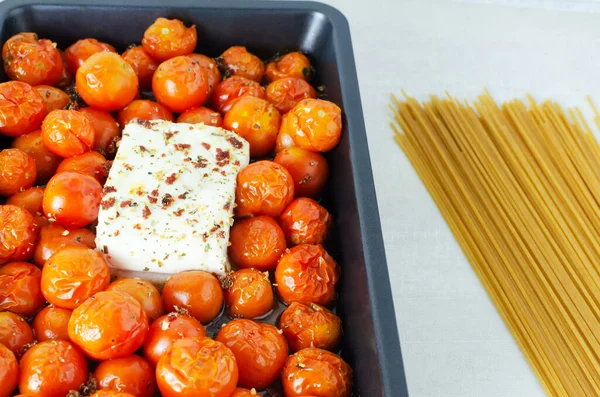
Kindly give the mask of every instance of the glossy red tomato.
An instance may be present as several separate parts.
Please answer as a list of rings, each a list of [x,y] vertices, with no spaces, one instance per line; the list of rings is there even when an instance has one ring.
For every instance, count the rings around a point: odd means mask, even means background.
[[[222,114],[225,114],[231,106],[231,101],[244,96],[252,96],[264,99],[266,96],[265,89],[257,82],[246,78],[242,76],[233,76],[221,82],[216,86],[213,94],[212,95],[212,103],[214,108]]]
[[[152,77],[157,68],[158,68],[159,62],[153,58],[144,50],[142,46],[134,46],[125,51],[121,56],[133,69],[138,77],[140,88],[151,88]]]
[[[49,305],[42,309],[36,316],[33,322],[33,328],[36,338],[39,342],[56,339],[69,341],[68,332],[68,323],[72,313],[71,310]]]
[[[33,265],[25,262],[13,262],[0,267],[0,310],[8,310],[26,317],[32,317],[40,310],[45,303],[45,299],[40,290],[41,273],[40,269]]]
[[[293,199],[294,195],[294,183],[292,178],[288,171],[283,167],[271,161],[264,160],[252,163],[241,171],[237,177],[236,195],[237,211],[237,215],[242,217],[252,215],[265,215],[276,217],[280,215]]]
[[[321,245],[302,244],[294,247],[283,255],[279,261],[275,273],[275,278],[279,294],[284,301],[289,302],[299,301],[297,302],[316,303],[323,306],[329,306],[334,302],[336,295],[335,289],[339,278],[339,270],[336,263]]]
[[[88,107],[78,110],[82,113],[89,117],[94,129],[94,140],[93,149],[108,158],[112,158],[116,152],[116,144],[120,136],[119,126],[115,119],[109,112]]]
[[[102,195],[102,187],[98,181],[91,176],[75,172],[62,172],[54,176],[49,182],[44,193],[43,208],[47,217],[55,220],[62,226],[69,228],[76,228],[85,226],[96,220],[98,213]]]
[[[285,236],[279,225],[273,218],[266,216],[257,216],[236,221],[230,231],[230,245],[228,249],[229,256],[235,265],[242,268],[255,268],[263,271],[275,269],[277,262],[286,248]]]
[[[95,108],[108,111],[117,110],[122,108],[132,101],[138,94],[139,79],[132,67],[117,54],[110,52],[99,52],[89,57],[78,70],[76,76],[76,87],[78,92],[86,103]]]
[[[285,77],[274,81],[267,86],[266,91],[266,97],[269,102],[273,104],[278,111],[282,114],[284,114],[291,110],[297,103],[304,99],[311,98],[316,98],[316,92],[312,86],[303,79],[295,77]]]
[[[152,82],[152,90],[158,102],[175,112],[183,112],[194,107],[200,106],[205,100],[208,94],[208,75],[205,69],[189,57],[185,56],[177,56],[166,61],[160,64],[157,70],[154,74]]]
[[[284,391],[286,397],[301,397],[311,395],[317,396],[346,397],[350,397],[352,389],[352,371],[349,365],[338,356],[328,351],[316,348],[306,348],[290,356],[285,365],[282,376],[282,380]]]
[[[29,212],[19,207],[12,205],[0,205],[0,265],[12,261],[27,261],[32,257],[36,238],[39,230],[34,218]]]
[[[233,353],[221,343],[205,337],[192,337],[175,341],[171,347],[161,356],[156,369],[157,382],[161,393],[164,397],[228,397],[234,392],[238,379],[238,367]]]
[[[18,80],[33,85],[39,85],[43,84],[54,85],[61,77],[63,65],[61,56],[54,43],[46,39],[39,39],[35,33],[24,32],[13,36],[4,43],[2,50],[2,57],[4,65],[4,69],[11,80]]]
[[[2,369],[0,372],[0,396],[7,397],[12,395],[18,383],[18,375],[19,371],[17,359],[12,351],[2,344],[0,342],[0,368]]]
[[[202,123],[206,125],[211,126],[220,127],[223,121],[221,115],[217,112],[205,107],[196,107],[188,110],[181,114],[177,119],[177,123],[186,123],[195,124]]]
[[[153,102],[149,100],[134,100],[119,112],[118,117],[119,125],[123,128],[128,123],[135,118],[143,120],[162,120],[173,121],[173,116],[172,112],[159,103]]]
[[[183,271],[175,274],[167,280],[163,290],[163,300],[164,306],[167,311],[176,311],[178,307],[188,310],[189,314],[202,323],[205,324],[213,320],[221,311],[223,304],[223,291],[217,278],[205,271]]]
[[[309,59],[303,54],[299,52],[292,52],[279,57],[273,61],[268,63],[265,70],[265,76],[270,82],[289,77],[303,79],[308,81],[312,77],[313,71]]]
[[[221,81],[221,74],[217,64],[214,59],[204,55],[200,54],[193,53],[186,55],[189,57],[207,72],[208,82],[208,94],[205,102],[210,99],[216,87]]]
[[[33,87],[40,95],[44,101],[46,108],[47,113],[53,111],[51,110],[63,109],[69,104],[70,98],[68,94],[60,89],[47,85],[40,85]]]
[[[78,111],[70,110],[54,110],[48,114],[42,125],[42,135],[44,143],[50,151],[62,157],[69,157],[78,155],[90,151],[94,141],[94,129],[88,117]]]
[[[292,176],[295,186],[295,193],[296,197],[308,197],[315,198],[323,189],[329,176],[329,170],[326,159],[319,153],[293,146],[279,152],[273,161],[280,164],[286,168]]]
[[[264,323],[258,323],[251,320],[240,319],[229,322],[218,333],[216,340],[228,347],[234,354],[240,371],[238,384],[243,387],[252,388],[263,390],[275,381],[279,375],[286,361],[288,353],[288,347],[284,337],[280,334],[278,329],[272,325]]]
[[[18,358],[22,354],[25,347],[33,343],[34,339],[33,333],[31,328],[27,323],[24,318],[14,313],[7,311],[0,312],[0,343],[10,349]]]
[[[279,218],[279,223],[287,240],[289,245],[308,244],[320,244],[324,241],[328,231],[332,223],[332,219],[328,211],[315,201],[309,198],[302,197],[296,199],[287,207]]]
[[[33,261],[37,266],[42,267],[49,258],[57,251],[68,246],[83,246],[91,248],[95,248],[95,234],[90,230],[86,228],[67,229],[59,225],[56,222],[40,228],[39,237],[34,252]]]
[[[197,34],[195,24],[188,28],[179,20],[175,19],[157,18],[153,24],[144,32],[144,36],[142,40],[143,49],[154,58],[160,61],[164,61],[171,58],[192,53],[196,46],[197,40]]]
[[[88,175],[96,179],[99,183],[104,184],[108,175],[108,166],[106,158],[98,152],[92,151],[76,156],[64,159],[59,166],[57,170],[57,173],[70,171]]]
[[[241,269],[228,275],[224,282],[226,286],[225,291],[225,300],[229,313],[232,317],[257,318],[264,316],[272,310],[274,301],[274,296],[269,277],[268,272],[264,272],[254,269]]]
[[[21,393],[32,396],[47,397],[64,397],[72,390],[78,390],[88,377],[88,369],[86,359],[76,347],[68,341],[59,340],[43,341],[30,348],[21,359],[20,368],[19,389]]]
[[[36,90],[30,85],[26,83],[14,81],[8,81],[10,82],[0,83],[0,134],[15,137],[31,132],[39,128],[47,112],[44,100]]]
[[[29,188],[35,183],[37,173],[34,159],[24,152],[19,149],[10,148],[0,151],[0,195],[5,196],[9,196]]]
[[[65,51],[65,58],[71,73],[75,75],[84,62],[93,55],[100,52],[116,52],[115,48],[110,44],[104,43],[92,38],[87,38],[78,41],[70,46]]]
[[[160,294],[157,288],[149,282],[136,278],[123,278],[115,281],[108,286],[107,291],[118,291],[127,293],[136,299],[143,307],[150,323],[152,322],[164,314],[163,302]]]
[[[338,345],[342,336],[341,321],[339,317],[328,309],[313,303],[308,303],[292,302],[290,305],[282,314],[279,321],[279,325],[290,347],[291,351],[295,352],[306,348],[313,347],[329,350],[334,350]]]
[[[147,317],[140,303],[130,295],[119,291],[102,291],[89,298],[80,306],[74,310],[69,322],[68,333],[71,340],[82,349],[85,354],[94,359],[99,360],[111,359],[128,356],[132,354],[141,347],[148,331],[148,322]]]
[[[152,397],[156,391],[156,381],[153,366],[146,360],[140,356],[133,355],[101,362],[93,373],[98,383],[98,389],[103,390],[109,390],[131,394],[137,397]]]
[[[41,129],[36,130],[36,131],[16,137],[11,143],[11,147],[19,149],[31,156],[35,163],[37,176],[36,180],[36,184],[46,184],[56,171],[58,166],[63,158],[50,151],[44,144]]]
[[[224,52],[221,55],[217,60],[224,71],[225,76],[227,77],[235,75],[244,77],[259,82],[261,81],[265,70],[264,64],[261,59],[247,51],[246,47],[242,46],[232,46]]]
[[[42,292],[47,301],[56,306],[68,309],[73,309],[80,305],[90,297],[98,292],[105,290],[110,283],[110,272],[107,261],[100,252],[86,247],[70,246],[58,251],[51,256],[43,267],[41,281]]]
[[[250,156],[254,158],[264,157],[273,151],[275,145],[280,123],[280,116],[278,112],[270,103],[263,99],[251,96],[245,96],[234,100],[230,104],[230,108],[226,113],[223,122],[223,127],[228,130],[235,132],[249,142],[250,146]]]
[[[8,197],[6,201],[6,204],[18,206],[28,211],[34,218],[38,226],[46,226],[49,222],[43,215],[43,210],[42,206],[44,190],[44,187],[32,187]]]
[[[301,101],[283,117],[277,144],[277,152],[291,146],[298,146],[313,151],[322,152],[326,152],[334,148],[340,142],[342,128],[341,109],[332,102],[318,99],[306,99]]]

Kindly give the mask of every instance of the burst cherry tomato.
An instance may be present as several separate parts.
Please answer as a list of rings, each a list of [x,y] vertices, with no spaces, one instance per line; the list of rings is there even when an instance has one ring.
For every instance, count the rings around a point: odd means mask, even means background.
[[[230,246],[228,250],[230,258],[236,266],[244,268],[255,268],[263,271],[275,269],[276,264],[286,248],[285,236],[279,225],[273,218],[266,216],[257,216],[236,221],[231,229],[230,236]]]
[[[18,206],[28,211],[34,218],[38,226],[46,226],[49,222],[43,215],[42,201],[43,202],[44,187],[33,187],[15,194],[7,198],[6,203],[7,204]]]
[[[300,301],[298,302],[316,303],[323,306],[330,306],[335,299],[336,293],[335,288],[339,278],[339,271],[336,263],[321,245],[302,244],[294,247],[283,255],[279,261],[275,273],[275,278],[277,285],[277,289],[282,299],[287,302]]]
[[[55,223],[40,228],[39,237],[34,252],[33,261],[37,266],[42,267],[49,258],[57,251],[68,246],[83,246],[91,248],[95,248],[95,234],[90,230],[86,228],[71,229],[67,229]]]
[[[333,103],[328,101],[317,99],[306,99],[299,102],[296,106],[283,116],[277,146],[278,151],[290,146],[298,146],[310,150],[320,152],[326,152],[334,148],[340,141],[342,128],[341,111],[339,107]]]
[[[217,64],[215,60],[211,58],[201,54],[192,53],[194,54],[188,54],[188,58],[189,57],[207,72],[208,82],[208,94],[205,102],[210,99],[216,87],[221,81],[221,74]]]
[[[239,386],[263,390],[276,380],[287,359],[288,349],[285,339],[273,325],[262,323],[257,323],[251,320],[240,319],[229,322],[219,331],[216,340],[228,347],[234,354],[240,370],[239,377]]]
[[[62,172],[54,176],[49,182],[44,193],[43,207],[45,215],[57,221],[60,225],[70,228],[76,228],[86,226],[97,219],[102,193],[102,187],[98,181],[92,177],[87,175],[74,172]]]
[[[108,175],[106,158],[99,153],[94,151],[92,151],[76,156],[64,159],[59,166],[56,173],[71,171],[80,173],[91,176],[96,179],[99,183],[104,184]]]
[[[148,330],[148,324],[147,317],[140,303],[129,294],[117,291],[102,291],[89,298],[80,306],[74,310],[69,322],[68,333],[71,340],[80,347],[85,354],[96,360],[103,360],[128,356],[132,354],[142,346]]]
[[[305,348],[314,347],[329,350],[334,350],[338,345],[341,339],[342,334],[340,318],[332,312],[325,308],[313,303],[307,303],[293,302],[282,314],[279,321],[279,327],[283,330],[283,334],[288,342],[291,351],[295,352]]]
[[[127,293],[136,299],[143,307],[150,323],[162,316],[164,312],[162,298],[157,288],[148,282],[137,278],[124,278],[115,281],[108,286],[107,290],[112,291],[118,291]]]
[[[87,38],[78,41],[67,48],[64,53],[70,72],[75,75],[84,62],[93,55],[100,52],[116,52],[115,48],[110,44],[104,43],[92,38]]]
[[[8,81],[10,82],[0,83],[0,134],[15,137],[31,132],[39,128],[47,112],[45,102],[38,92],[30,85],[26,83],[14,81]]]
[[[138,93],[138,79],[136,74],[132,67],[117,54],[110,52],[100,52],[89,57],[81,66],[77,72],[76,79],[76,87],[78,92],[86,103],[95,108],[108,111],[121,109],[135,98]]]
[[[269,102],[273,104],[278,111],[282,114],[284,114],[291,110],[297,103],[304,99],[311,98],[316,98],[316,92],[312,86],[303,79],[294,77],[286,77],[274,81],[267,86],[266,91],[266,97]]]
[[[159,62],[153,58],[144,50],[142,46],[134,46],[125,51],[121,56],[133,69],[138,77],[140,88],[151,88],[152,77],[159,64]]]
[[[76,347],[68,341],[58,340],[51,340],[42,342],[30,348],[21,359],[20,370],[19,389],[21,393],[32,396],[59,397],[65,396],[72,390],[78,390],[88,377],[88,369],[86,359]]]
[[[98,383],[99,390],[110,390],[125,393],[129,393],[137,397],[152,397],[156,390],[156,383],[154,369],[147,360],[139,356],[133,355],[101,362],[93,373]]]
[[[316,348],[306,348],[290,356],[285,365],[282,376],[283,389],[286,397],[301,397],[311,395],[319,396],[344,397],[350,397],[352,389],[352,371],[349,365],[338,356],[328,351]]]
[[[119,112],[118,117],[118,122],[122,128],[133,119],[137,118],[143,120],[156,120],[154,119],[162,120],[173,121],[173,116],[172,112],[159,103],[153,102],[149,100],[134,100]]]
[[[238,379],[238,366],[232,351],[221,343],[205,337],[191,337],[175,341],[171,347],[161,356],[156,369],[157,382],[161,393],[164,397],[196,397],[200,396],[223,397],[228,397],[234,392]]]
[[[164,61],[171,58],[192,53],[196,46],[197,40],[197,34],[195,24],[188,28],[179,20],[175,19],[157,18],[153,24],[144,32],[144,36],[142,40],[143,49],[154,58],[160,61]]]
[[[263,316],[271,311],[274,303],[274,297],[268,273],[253,269],[242,269],[229,274],[226,279],[225,300],[230,315],[234,317],[257,318]]]
[[[280,121],[280,116],[277,110],[270,103],[263,99],[251,96],[246,96],[233,100],[230,104],[230,108],[226,113],[223,122],[223,127],[238,134],[249,142],[250,146],[250,156],[256,158],[265,156],[271,152],[275,146],[277,134],[279,129]]]
[[[46,39],[39,39],[35,33],[30,33],[26,32],[15,35],[8,39],[4,44],[2,51],[2,57],[4,64],[4,68],[8,76],[12,80],[18,80],[33,85],[55,85],[61,76],[63,66],[61,56],[54,43]]]
[[[256,56],[248,52],[245,46],[232,46],[224,52],[221,55],[218,59],[219,63],[224,70],[225,77],[234,76],[232,75],[241,76],[259,82],[261,81],[265,70],[264,63]]]
[[[199,106],[203,103],[208,94],[208,76],[206,70],[191,58],[186,56],[180,56],[170,59],[160,64],[157,70],[154,74],[152,82],[152,90],[157,100],[168,108],[175,112],[183,112],[191,108]]]
[[[4,264],[11,261],[27,261],[32,257],[36,238],[39,230],[34,218],[29,212],[19,207],[12,205],[0,205],[0,265]]]
[[[36,181],[37,184],[46,184],[50,178],[54,175],[58,166],[63,158],[50,151],[44,144],[41,130],[36,130],[36,131],[19,136],[13,140],[11,146],[21,150],[33,158],[35,163],[37,176]]]
[[[0,267],[0,310],[8,310],[26,317],[31,317],[37,313],[45,303],[40,287],[41,273],[40,269],[31,264],[23,262],[13,262]]]
[[[303,54],[299,52],[292,52],[279,57],[273,61],[268,63],[265,70],[265,77],[271,82],[281,79],[291,77],[309,81],[312,76],[312,68],[309,59]]]
[[[191,315],[203,324],[210,322],[219,314],[223,305],[223,291],[219,282],[216,277],[209,273],[204,271],[183,271],[175,274],[167,280],[163,290],[163,303],[167,311],[176,311],[176,307],[188,310]]]
[[[236,195],[237,211],[237,216],[263,215],[278,217],[294,198],[294,185],[292,177],[285,168],[271,161],[263,160],[251,164],[242,170],[237,177]]]
[[[264,99],[266,96],[265,89],[257,82],[241,76],[233,76],[221,82],[216,86],[213,94],[212,95],[212,103],[215,109],[222,114],[225,114],[231,106],[231,101],[244,96],[252,96]]]
[[[62,249],[53,254],[48,260],[42,269],[41,286],[42,292],[47,301],[56,306],[68,309],[76,308],[93,295],[106,289],[110,283],[110,272],[107,261],[101,253],[86,247],[70,246]]]
[[[205,107],[199,107],[197,108],[193,108],[186,111],[179,116],[177,120],[178,123],[188,123],[193,124],[202,123],[209,126],[221,127],[223,121],[221,115],[217,112]]]
[[[0,312],[0,343],[8,348],[17,356],[21,355],[25,346],[33,343],[34,339],[32,330],[23,317],[8,311]]]
[[[326,159],[319,153],[293,146],[279,152],[274,159],[275,162],[285,167],[293,177],[295,186],[295,193],[296,197],[309,197],[314,198],[321,192],[326,183],[329,176],[329,170]]]
[[[29,188],[34,185],[37,176],[35,162],[33,158],[19,149],[10,148],[0,151],[0,195],[9,196]]]
[[[119,127],[115,119],[109,112],[88,107],[80,109],[80,113],[85,114],[90,120],[94,129],[94,140],[93,149],[108,158],[112,158],[116,152],[116,144],[120,135]]]
[[[290,245],[309,244],[321,244],[324,240],[331,225],[332,221],[329,212],[315,201],[309,198],[302,197],[295,200],[286,208],[279,219],[279,223]]]
[[[51,86],[45,85],[39,85],[34,87],[34,88],[40,95],[44,101],[46,108],[47,113],[58,109],[64,109],[70,101],[69,95],[65,92],[57,88]]]
[[[54,110],[45,118],[42,127],[42,133],[44,144],[54,153],[62,157],[70,157],[89,152],[94,142],[94,129],[88,117],[78,111],[70,110]]]
[[[4,345],[0,343],[0,368],[3,368],[0,372],[0,396],[7,397],[13,395],[13,392],[17,386],[19,369],[17,360],[13,352]]]
[[[56,339],[68,341],[68,323],[72,313],[71,310],[49,305],[42,309],[36,316],[33,322],[33,328],[36,338],[39,342]]]

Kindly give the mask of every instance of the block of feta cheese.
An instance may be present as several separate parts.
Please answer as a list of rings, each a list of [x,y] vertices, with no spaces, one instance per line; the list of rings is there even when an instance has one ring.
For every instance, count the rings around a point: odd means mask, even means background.
[[[140,277],[159,284],[174,273],[186,270],[203,270],[220,275],[228,271],[227,248],[235,198],[236,177],[239,171],[249,163],[249,144],[235,133],[219,128],[196,124],[173,123],[164,121],[147,121],[135,120],[125,126],[118,150],[106,183],[98,218],[96,244],[108,257],[113,273],[120,277]]]

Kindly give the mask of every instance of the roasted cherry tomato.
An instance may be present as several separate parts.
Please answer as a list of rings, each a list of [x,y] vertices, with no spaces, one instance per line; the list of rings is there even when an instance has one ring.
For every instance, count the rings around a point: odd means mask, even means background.
[[[285,302],[299,302],[316,303],[323,306],[329,306],[334,302],[336,295],[335,288],[339,278],[339,270],[336,263],[321,245],[302,244],[294,247],[283,255],[279,261],[275,273],[278,293]]]
[[[220,55],[221,56],[216,60],[223,70],[223,74],[227,77],[235,75],[245,77],[253,81],[261,82],[265,69],[264,63],[256,56],[248,52],[245,46],[232,46]]]
[[[11,261],[27,261],[32,257],[36,238],[39,230],[34,217],[27,211],[19,207],[12,205],[0,205],[0,265],[4,264]]]
[[[265,89],[257,82],[241,76],[233,76],[221,82],[216,86],[213,94],[212,95],[212,103],[215,109],[222,114],[225,114],[231,106],[231,101],[244,96],[252,96],[264,99],[266,96]]]
[[[156,381],[153,366],[146,360],[139,356],[132,355],[101,362],[94,372],[94,376],[98,384],[98,389],[103,390],[110,390],[125,393],[129,393],[137,397],[152,397],[156,391]]]
[[[303,54],[299,52],[292,52],[279,57],[273,61],[268,63],[265,70],[265,76],[268,81],[272,82],[280,79],[292,77],[308,81],[312,77],[313,71],[309,59]]]
[[[331,225],[332,219],[328,211],[315,201],[309,198],[302,197],[295,200],[287,207],[279,218],[279,223],[290,245],[309,244],[321,244],[324,240]]]
[[[77,71],[76,80],[76,87],[78,92],[85,102],[95,108],[108,111],[121,109],[134,99],[138,94],[138,78],[132,67],[117,54],[110,52],[100,52],[89,57]]]
[[[100,390],[89,396],[92,397],[138,397],[130,393],[120,392],[119,392],[111,390]]]
[[[154,74],[152,82],[152,90],[157,100],[168,108],[175,112],[183,112],[191,108],[199,106],[204,102],[208,94],[208,75],[205,69],[189,57],[185,56],[177,56],[166,61],[160,64],[157,70]]]
[[[24,394],[34,396],[54,397],[65,396],[72,390],[78,390],[88,377],[88,369],[86,360],[82,353],[70,342],[62,340],[43,341],[30,348],[21,359],[20,368],[19,391]]]
[[[228,397],[234,392],[238,379],[238,367],[236,359],[231,351],[221,343],[205,337],[189,337],[174,342],[172,346],[161,356],[156,369],[157,382],[161,393],[164,397],[196,397],[200,396],[223,397]]]
[[[56,173],[71,171],[80,173],[91,176],[96,179],[99,183],[104,184],[108,176],[107,161],[105,157],[99,153],[94,151],[92,151],[76,156],[64,159],[59,166]]]
[[[45,102],[38,92],[30,85],[26,83],[14,81],[8,81],[10,82],[0,83],[0,134],[15,137],[31,132],[39,128],[47,113]]]
[[[177,123],[186,123],[195,124],[202,123],[209,126],[221,127],[223,121],[221,115],[217,112],[205,107],[196,107],[188,110],[181,114],[177,119]]]
[[[264,323],[258,323],[251,320],[241,319],[229,322],[217,333],[216,340],[222,343],[232,351],[236,359],[240,371],[238,385],[245,387],[263,390],[277,379],[286,361],[288,353],[288,347],[284,337],[275,326]]]
[[[234,224],[231,229],[230,236],[230,244],[228,251],[230,258],[236,266],[243,268],[255,268],[263,271],[274,270],[280,257],[286,249],[285,235],[278,224],[273,218],[266,216],[256,216],[250,218],[238,220]]]
[[[275,145],[280,123],[280,116],[278,111],[270,103],[263,99],[251,96],[245,96],[234,100],[230,104],[230,108],[226,113],[223,122],[223,127],[228,130],[235,132],[249,142],[250,146],[250,156],[254,158],[263,157],[273,151]]]
[[[70,246],[58,251],[51,256],[43,267],[41,281],[42,292],[47,301],[56,306],[68,309],[76,308],[93,295],[106,289],[110,283],[110,272],[107,261],[100,252],[86,247]]]
[[[24,32],[13,36],[6,41],[2,49],[2,56],[6,73],[11,80],[18,80],[33,85],[55,85],[61,76],[63,65],[61,56],[54,43],[46,39],[39,39],[35,33]]]
[[[196,46],[197,40],[197,34],[195,24],[188,28],[179,20],[175,19],[157,18],[153,24],[146,29],[142,41],[142,45],[144,50],[154,58],[160,61],[164,61],[171,58],[192,53]]]
[[[205,102],[210,99],[216,87],[221,81],[221,74],[217,64],[215,60],[207,56],[200,54],[193,53],[186,55],[189,57],[207,72],[208,84],[208,94]]]
[[[68,246],[83,246],[91,248],[95,248],[95,234],[90,230],[86,228],[67,229],[59,225],[56,222],[51,224],[41,227],[38,238],[33,257],[33,261],[37,266],[42,267],[49,258],[57,251]]]
[[[0,396],[7,397],[12,395],[17,385],[18,381],[19,368],[17,360],[13,352],[4,345],[0,343],[0,368],[3,368],[0,372]]]
[[[282,380],[284,391],[286,397],[300,397],[312,395],[317,396],[346,397],[350,397],[352,389],[352,371],[349,365],[338,356],[328,351],[316,348],[306,348],[290,356],[285,365],[282,376]]]
[[[341,109],[333,103],[328,101],[317,99],[306,99],[301,101],[283,117],[277,144],[277,152],[291,146],[298,146],[310,150],[320,152],[326,152],[334,148],[340,142],[342,128]]]
[[[11,148],[0,151],[0,195],[5,196],[10,196],[33,186],[37,177],[37,173],[34,159],[20,149]]]
[[[71,73],[75,75],[84,62],[93,55],[100,52],[116,52],[115,48],[112,45],[90,38],[80,40],[68,47],[65,51],[65,58]]]
[[[115,281],[108,286],[107,290],[112,291],[118,291],[127,293],[136,299],[142,306],[146,313],[149,322],[152,322],[164,314],[163,304],[161,296],[157,288],[149,282],[136,278],[123,278]]]
[[[254,397],[258,396],[258,394],[255,389],[251,389],[251,390],[243,388],[236,388],[234,392],[230,397]]]
[[[24,347],[32,344],[34,340],[32,329],[27,323],[24,318],[14,313],[7,311],[0,312],[0,343],[10,349],[18,358],[22,354]]]
[[[118,121],[121,128],[124,128],[127,123],[134,119],[149,120],[156,120],[154,119],[162,120],[173,121],[173,115],[171,111],[159,103],[148,100],[134,100],[119,112],[118,117]]]
[[[63,172],[56,175],[49,181],[44,193],[43,207],[44,213],[47,217],[55,220],[62,226],[69,228],[76,228],[85,226],[96,220],[100,205],[102,194],[102,187],[98,181],[91,176],[75,172]]]
[[[221,311],[223,304],[223,291],[219,282],[216,277],[209,273],[204,271],[183,271],[175,274],[167,280],[163,290],[163,300],[164,306],[167,311],[175,311],[179,308],[187,309],[188,313],[202,323],[205,324],[213,320]]]
[[[263,215],[278,217],[294,198],[294,183],[292,178],[288,171],[283,167],[271,161],[263,160],[251,164],[242,170],[237,177],[236,195],[237,211],[237,216]]]
[[[280,164],[286,168],[292,176],[295,186],[295,193],[296,197],[309,197],[314,198],[321,192],[326,183],[329,176],[329,170],[326,159],[319,153],[293,146],[279,152],[273,161]]]
[[[303,79],[294,77],[285,77],[274,81],[267,86],[266,91],[266,97],[269,102],[273,104],[278,111],[282,114],[284,114],[291,110],[294,106],[302,100],[309,98],[316,98],[316,92],[312,86]]]
[[[54,110],[48,114],[42,125],[42,135],[44,144],[54,153],[62,157],[69,157],[82,154],[91,150],[94,142],[94,129],[92,124],[88,117],[82,113],[72,110]]]
[[[188,337],[206,337],[206,331],[200,322],[194,318],[185,314],[172,312],[159,318],[152,323],[150,327],[143,346],[144,355],[155,367],[163,353],[176,341]]]
[[[148,331],[148,320],[141,304],[129,294],[117,291],[103,291],[94,295],[73,311],[68,328],[68,333],[71,340],[81,348],[83,352],[93,359],[102,360],[128,356],[132,354],[141,347]]]
[[[33,322],[33,328],[36,338],[39,342],[56,339],[69,341],[68,332],[68,323],[72,313],[71,310],[49,305],[42,309],[36,316]]]
[[[261,317],[273,310],[274,296],[268,273],[253,269],[241,269],[228,275],[225,280],[225,300],[229,314],[233,317],[256,318]]]
[[[282,314],[279,321],[279,325],[290,347],[291,351],[295,352],[305,348],[314,347],[329,350],[334,350],[338,345],[342,336],[341,321],[339,317],[328,309],[313,303],[308,303],[292,302],[290,305]]]
[[[116,144],[120,136],[120,132],[118,124],[114,118],[109,112],[88,107],[80,109],[80,113],[85,114],[90,120],[94,129],[94,140],[93,149],[108,158],[112,158],[116,152]]]
[[[33,132],[19,136],[13,140],[11,146],[21,150],[33,158],[35,163],[37,176],[36,181],[37,184],[46,184],[50,178],[54,175],[58,166],[63,158],[50,151],[44,144],[41,130],[37,130]]]
[[[68,94],[60,89],[51,86],[45,85],[39,85],[34,87],[34,88],[40,95],[44,101],[46,108],[47,113],[53,111],[51,110],[63,109],[69,104],[70,98]]]
[[[62,64],[62,68],[61,75],[59,79],[55,85],[63,89],[69,86],[73,83],[73,75],[70,71],[66,59],[66,57],[63,51],[59,49],[59,52],[61,56]]]
[[[49,222],[43,215],[42,201],[43,202],[44,187],[33,187],[15,194],[7,198],[6,203],[7,204],[18,206],[28,211],[34,218],[39,227],[46,226]]]
[[[8,310],[26,317],[32,317],[40,310],[45,303],[45,299],[40,290],[41,273],[40,269],[33,265],[25,262],[13,262],[0,267],[0,310]]]
[[[142,46],[134,46],[125,51],[121,56],[133,69],[138,77],[140,88],[151,88],[152,77],[159,64],[159,62],[153,58],[144,50]]]

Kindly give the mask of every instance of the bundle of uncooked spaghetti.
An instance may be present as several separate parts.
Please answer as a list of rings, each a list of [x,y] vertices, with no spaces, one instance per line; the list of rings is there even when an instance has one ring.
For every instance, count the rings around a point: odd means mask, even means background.
[[[448,96],[444,98],[432,97],[422,104],[410,97],[400,100],[394,98],[395,138],[420,176],[505,321],[550,396],[596,396],[600,394],[600,147],[578,109],[564,110],[554,102],[537,103],[530,97],[525,101],[517,100],[498,105],[487,92],[471,104]],[[600,119],[595,108],[597,125]]]

